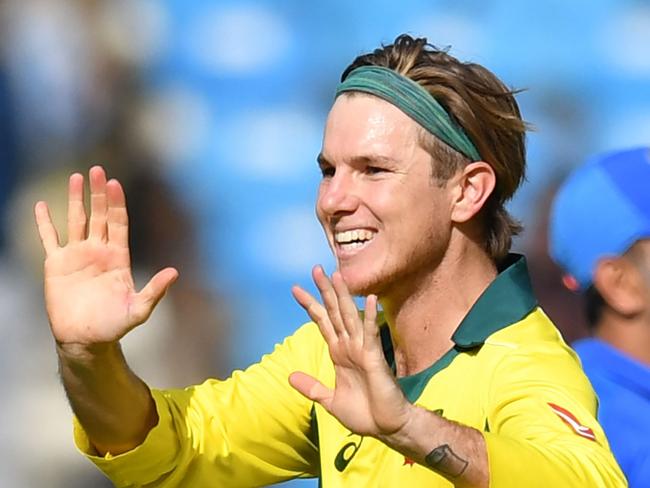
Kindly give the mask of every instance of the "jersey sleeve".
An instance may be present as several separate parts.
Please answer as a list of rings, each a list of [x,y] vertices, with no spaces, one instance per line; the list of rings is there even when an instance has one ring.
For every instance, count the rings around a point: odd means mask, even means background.
[[[596,419],[597,401],[592,389],[574,356],[566,350],[543,349],[538,347],[534,350],[517,350],[504,356],[493,372],[490,391],[487,433],[484,433],[487,447],[490,473],[490,486],[502,488],[515,487],[587,486],[594,487],[625,487],[627,483],[610,450],[605,436]]]
[[[258,363],[224,381],[212,380],[181,390],[151,390],[160,420],[141,445],[131,451],[115,456],[96,456],[81,426],[75,421],[75,441],[79,449],[89,458],[119,487],[148,487],[227,486],[232,487],[261,486],[301,476],[316,476],[318,472],[318,453],[311,431],[312,403],[288,385],[288,376],[296,370],[317,376],[320,362],[326,350],[316,325],[311,323],[302,327]]]

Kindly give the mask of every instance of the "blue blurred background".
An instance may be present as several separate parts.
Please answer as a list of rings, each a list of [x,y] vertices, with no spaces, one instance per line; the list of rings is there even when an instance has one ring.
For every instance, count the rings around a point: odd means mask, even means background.
[[[249,365],[306,319],[288,292],[294,282],[310,288],[309,273],[314,263],[333,264],[313,213],[313,204],[319,177],[316,161],[324,122],[340,73],[353,58],[404,32],[427,38],[461,59],[484,64],[512,87],[528,89],[518,96],[525,118],[537,128],[528,139],[528,180],[509,208],[528,228],[515,247],[527,253],[540,301],[570,341],[586,333],[578,299],[561,288],[559,273],[546,256],[545,226],[548,203],[557,183],[586,156],[597,151],[650,143],[650,4],[644,0],[552,0],[531,2],[508,0],[297,1],[109,0],[3,0],[0,5],[0,368],[4,395],[0,418],[0,485],[15,487],[91,487],[108,485],[72,448],[69,410],[57,379],[55,355],[42,300],[42,255],[30,211],[37,198],[49,201],[57,223],[65,222],[66,175],[100,163],[125,184],[130,209],[134,268],[140,283],[162,266],[177,265],[182,277],[150,320],[126,339],[125,347],[135,369],[153,386],[180,386]],[[290,484],[315,487],[312,480]]]

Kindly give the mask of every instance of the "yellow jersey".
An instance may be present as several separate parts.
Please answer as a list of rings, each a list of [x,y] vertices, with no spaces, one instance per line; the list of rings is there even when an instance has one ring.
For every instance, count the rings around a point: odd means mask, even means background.
[[[75,440],[79,448],[119,487],[245,487],[262,486],[297,477],[319,477],[322,487],[452,487],[452,482],[376,440],[351,433],[321,407],[296,392],[287,381],[293,371],[304,371],[332,387],[335,381],[333,366],[325,343],[315,323],[307,323],[248,370],[235,372],[227,381],[212,380],[181,390],[151,390],[160,420],[141,445],[125,454],[96,456],[81,426],[75,421]],[[454,346],[429,368],[417,374],[396,380],[410,401],[449,419],[482,431],[486,441],[491,488],[550,487],[619,487],[628,486],[609,448],[605,435],[596,420],[597,400],[577,358],[533,298],[524,257],[512,256],[509,264],[479,298],[453,335]],[[387,361],[393,365],[392,347],[388,327],[381,327],[382,344]]]

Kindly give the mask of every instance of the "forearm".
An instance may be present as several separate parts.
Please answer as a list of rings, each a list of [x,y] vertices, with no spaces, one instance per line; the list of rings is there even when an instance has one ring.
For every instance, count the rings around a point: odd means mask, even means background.
[[[421,407],[413,406],[411,415],[407,424],[400,431],[388,436],[380,437],[381,441],[416,462],[433,470],[448,479],[458,487],[473,487],[487,488],[489,484],[489,472],[486,447],[484,438],[478,430],[455,423]]]
[[[118,342],[87,347],[64,345],[57,345],[60,373],[65,390],[72,408],[96,450],[102,455],[108,452],[115,455],[128,451],[141,444],[149,432],[157,424],[158,419],[154,403],[147,385],[131,371],[124,358]]]

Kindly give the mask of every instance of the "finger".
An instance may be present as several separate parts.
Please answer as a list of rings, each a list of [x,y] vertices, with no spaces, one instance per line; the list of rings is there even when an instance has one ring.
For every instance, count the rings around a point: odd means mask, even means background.
[[[366,349],[381,348],[381,344],[379,330],[377,323],[377,295],[370,295],[366,297],[363,325],[363,332],[364,348]]]
[[[135,294],[130,310],[130,313],[136,325],[145,321],[151,314],[156,305],[162,298],[170,287],[178,277],[178,271],[174,268],[169,267],[162,270],[152,277],[139,293]]]
[[[94,166],[89,172],[91,199],[91,211],[89,227],[89,238],[102,240],[106,240],[107,234],[107,206],[106,183],[106,177],[104,169],[99,166]]]
[[[310,294],[299,286],[294,286],[291,291],[294,297],[301,307],[306,311],[309,316],[317,325],[328,346],[334,344],[337,340],[337,336],[331,323],[324,307]]]
[[[46,203],[42,201],[38,201],[35,205],[34,211],[38,232],[44,249],[47,256],[59,248],[59,241],[58,234],[51,220],[48,207]]]
[[[326,387],[322,383],[311,376],[301,372],[292,372],[289,377],[289,382],[293,388],[309,399],[320,404],[329,412],[333,396],[333,390]]]
[[[128,216],[124,191],[119,181],[112,179],[106,183],[107,205],[108,205],[107,218],[108,240],[112,243],[124,248],[128,248]]]
[[[68,214],[67,218],[68,230],[68,242],[78,242],[86,238],[86,225],[87,221],[83,199],[83,189],[84,179],[82,174],[74,173],[69,177],[68,198]]]
[[[328,316],[334,328],[335,333],[341,338],[344,338],[349,336],[344,326],[339,307],[337,296],[330,280],[325,273],[321,265],[314,267],[312,271],[312,277],[319,291]]]
[[[336,294],[343,325],[351,338],[363,339],[363,328],[358,310],[340,272],[336,270],[332,276],[332,284]]]

